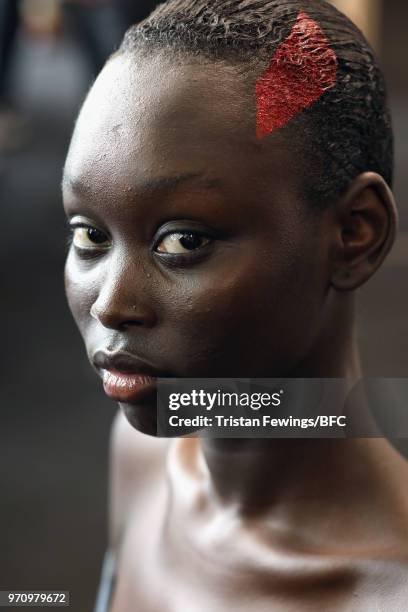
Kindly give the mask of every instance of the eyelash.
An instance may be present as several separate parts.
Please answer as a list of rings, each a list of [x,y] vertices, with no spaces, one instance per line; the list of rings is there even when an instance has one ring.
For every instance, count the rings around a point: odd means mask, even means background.
[[[215,238],[206,231],[189,228],[175,227],[161,232],[155,240],[152,248],[153,254],[170,265],[179,265],[192,263],[202,259],[208,252],[208,250],[214,242]],[[156,250],[158,247],[165,239],[174,234],[180,234],[184,235],[189,234],[196,236],[209,241],[204,245],[189,252],[181,253],[168,253]]]
[[[83,228],[87,230],[95,230],[106,236],[108,241],[109,238],[106,233],[94,226],[83,222],[71,223],[68,220],[68,231],[67,244],[68,250],[73,247],[80,255],[81,259],[92,259],[101,255],[105,253],[108,249],[103,247],[99,247],[95,244],[95,248],[88,248],[84,247],[82,248],[74,244],[74,234],[76,229]]]
[[[163,232],[155,239],[152,249],[153,253],[162,260],[166,261],[167,265],[174,266],[191,263],[202,259],[209,247],[211,247],[214,241],[214,237],[207,232],[183,228],[179,228],[175,227]],[[159,252],[156,249],[169,235],[178,234],[193,234],[205,239],[209,239],[209,243],[199,248],[192,250],[191,253],[177,254],[173,253]],[[92,229],[98,231],[109,239],[106,233],[91,224],[80,222],[72,224],[68,222],[69,235],[67,241],[68,249],[72,247],[79,253],[82,259],[89,259],[97,257],[107,252],[108,248],[95,246],[95,248],[82,248],[74,244],[74,233],[77,228]]]

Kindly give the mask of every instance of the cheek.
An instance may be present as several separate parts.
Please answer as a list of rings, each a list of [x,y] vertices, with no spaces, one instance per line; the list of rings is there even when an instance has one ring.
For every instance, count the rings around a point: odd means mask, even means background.
[[[89,274],[80,273],[77,268],[71,251],[67,258],[64,273],[65,290],[69,306],[74,319],[83,336],[87,324],[91,319],[90,314],[90,309],[96,297],[95,283],[89,278]]]
[[[319,299],[316,299],[318,279],[300,257],[278,263],[270,260],[260,264],[256,258],[251,258],[244,263],[235,260],[233,267],[198,274],[193,281],[174,292],[174,331],[182,342],[186,368],[194,367],[197,372],[204,376],[231,376],[258,377],[271,375],[271,370],[286,370],[302,357],[316,332],[319,319]]]

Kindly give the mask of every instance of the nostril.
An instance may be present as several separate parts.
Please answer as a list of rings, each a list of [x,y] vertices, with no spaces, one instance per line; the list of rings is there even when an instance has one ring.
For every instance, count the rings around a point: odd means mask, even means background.
[[[144,325],[143,321],[139,320],[127,320],[129,321],[124,321],[120,323],[119,327],[123,329],[128,327],[135,326],[142,326]]]

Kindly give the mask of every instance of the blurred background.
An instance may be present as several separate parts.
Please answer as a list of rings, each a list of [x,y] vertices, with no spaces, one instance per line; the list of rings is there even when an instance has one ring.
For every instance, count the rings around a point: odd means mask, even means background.
[[[63,268],[67,233],[61,204],[60,185],[63,162],[74,120],[85,94],[109,54],[116,49],[127,27],[147,15],[157,2],[122,0],[70,0],[0,0],[0,165],[2,308],[5,353],[1,355],[0,484],[0,590],[23,589],[71,590],[71,610],[85,612],[93,609],[103,554],[106,547],[108,447],[110,428],[117,407],[104,396],[101,386],[87,364],[82,345],[67,308],[63,290]],[[403,0],[338,0],[334,2],[361,26],[379,53],[388,83],[396,137],[396,166],[395,193],[401,210],[401,229],[398,242],[382,271],[360,292],[359,333],[365,371],[370,376],[406,377],[408,370],[408,278],[408,174],[403,170],[408,161],[408,72],[404,64],[408,48],[406,30],[408,3]]]

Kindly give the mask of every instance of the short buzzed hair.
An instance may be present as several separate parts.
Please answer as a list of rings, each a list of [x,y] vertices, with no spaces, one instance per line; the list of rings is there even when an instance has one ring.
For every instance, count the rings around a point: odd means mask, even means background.
[[[321,208],[336,200],[355,176],[366,171],[377,172],[392,187],[393,169],[393,137],[384,79],[374,52],[358,28],[344,15],[324,0],[218,0],[170,0],[159,6],[147,19],[131,28],[126,34],[119,52],[167,50],[176,54],[245,65],[258,76],[266,69],[274,53],[292,31],[300,12],[304,11],[321,29],[337,59],[336,82],[311,106],[302,110],[284,129],[290,130],[290,141],[300,146],[305,195],[312,205]]]

